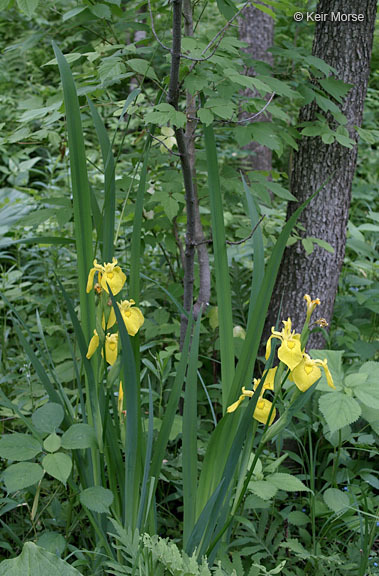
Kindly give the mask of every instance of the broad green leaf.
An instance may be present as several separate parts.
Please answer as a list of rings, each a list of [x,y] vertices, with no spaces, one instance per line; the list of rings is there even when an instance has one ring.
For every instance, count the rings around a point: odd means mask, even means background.
[[[250,127],[252,134],[252,139],[257,142],[267,147],[272,150],[279,150],[282,148],[282,144],[280,140],[277,135],[273,132],[273,128],[270,122],[254,122]],[[288,194],[292,197],[286,199],[296,200],[289,192]]]
[[[118,77],[124,74],[125,70],[125,66],[121,58],[116,56],[112,56],[103,59],[99,67],[99,72],[100,78],[103,83],[107,80],[113,79]]]
[[[19,462],[32,459],[33,458],[42,451],[41,443],[30,435],[22,433],[16,433],[2,435],[0,439],[0,457],[6,459]]]
[[[62,20],[63,22],[74,17],[82,12],[88,8],[85,6],[80,6],[78,7],[73,9],[67,12],[63,15]]]
[[[8,492],[15,492],[24,489],[37,483],[42,479],[44,472],[39,464],[27,462],[20,463],[9,466],[3,473],[2,478],[4,481]]]
[[[90,12],[99,18],[110,19],[111,19],[112,15],[110,8],[104,4],[97,4],[89,7]]]
[[[179,203],[172,197],[168,195],[166,195],[166,196],[162,202],[163,208],[167,216],[171,222],[178,213],[179,209]]]
[[[61,446],[61,437],[54,433],[52,433],[44,440],[43,445],[44,449],[48,452],[53,453],[57,451]]]
[[[286,473],[275,473],[267,477],[267,481],[275,486],[279,489],[290,492],[311,491],[308,487],[303,484],[303,482],[296,477],[290,474]]]
[[[337,389],[341,389],[343,384],[344,376],[342,365],[342,358],[345,351],[323,350],[316,350],[312,349],[309,353],[312,358],[322,360],[326,359],[328,364],[329,369],[333,378],[333,382]],[[330,387],[327,385],[325,376],[322,370],[322,376],[320,381],[316,388],[319,390],[330,391]]]
[[[4,10],[7,9],[8,6],[10,2],[10,0],[0,0],[0,10]]]
[[[201,122],[207,126],[208,126],[213,123],[214,117],[210,109],[206,108],[201,108],[198,112],[198,118],[199,116]]]
[[[43,433],[47,433],[52,434],[59,427],[63,420],[64,416],[64,412],[63,407],[59,404],[51,402],[48,402],[33,413],[32,417],[32,421],[34,425],[39,431]]]
[[[126,61],[127,66],[128,66],[135,72],[144,76],[148,78],[153,79],[158,81],[158,78],[156,74],[149,61],[142,59],[135,58],[137,59],[130,59]]]
[[[276,486],[269,482],[264,480],[254,480],[249,483],[249,489],[256,495],[264,500],[268,500],[274,497],[278,489]]]
[[[319,407],[321,412],[325,418],[331,432],[338,430],[343,427],[356,421],[361,416],[361,409],[359,403],[353,398],[342,392],[335,391],[330,393],[326,393],[321,396],[319,400]]]
[[[29,17],[33,15],[37,8],[39,1],[40,0],[17,0],[17,3],[20,10],[25,13]]]
[[[56,532],[50,531],[44,531],[39,537],[37,541],[37,545],[43,548],[49,552],[58,556],[62,555],[65,549],[66,545],[66,541],[64,537],[60,534]]]
[[[308,238],[303,238],[301,241],[303,246],[305,250],[308,255],[312,253],[313,251],[313,244],[311,239],[307,237]]]
[[[379,409],[379,383],[378,380],[375,386],[370,383],[366,383],[360,386],[354,387],[354,394],[361,402],[367,406],[375,409]]]
[[[80,576],[80,572],[58,557],[55,553],[53,554],[31,542],[25,542],[21,555],[11,560],[4,560],[0,565],[0,576]]]
[[[42,465],[46,472],[51,476],[55,478],[61,482],[65,485],[70,474],[72,469],[72,463],[71,459],[67,454],[61,453],[57,453],[53,454],[49,454],[44,457],[42,461]]]
[[[301,511],[293,511],[289,513],[287,518],[289,523],[294,525],[297,526],[304,526],[310,523],[310,519],[308,515]]]
[[[111,491],[100,486],[95,486],[86,489],[80,493],[79,498],[81,503],[90,510],[94,512],[101,513],[109,513],[109,507],[112,505],[114,497]]]
[[[233,1],[234,0],[217,0],[217,6],[221,14],[228,20],[230,20],[234,15],[237,11],[237,9]]]
[[[62,447],[66,449],[76,449],[97,448],[97,443],[96,434],[94,428],[87,424],[81,423],[71,425],[68,429],[62,436]]]
[[[352,84],[346,84],[342,81],[332,77],[327,77],[329,78],[319,79],[319,83],[323,88],[327,92],[333,96],[338,102],[342,102],[342,98],[349,92],[352,87]]]
[[[296,197],[292,194],[285,188],[279,184],[274,182],[268,181],[266,182],[267,188],[268,188],[277,196],[285,200],[292,201],[297,201]]]
[[[330,509],[337,513],[340,513],[348,507],[350,502],[348,494],[338,489],[334,488],[329,488],[324,492],[323,497],[325,502]]]
[[[330,253],[334,253],[335,251],[333,247],[326,241],[322,239],[314,237],[310,237],[310,238],[312,241],[314,243],[318,245],[325,250]]]

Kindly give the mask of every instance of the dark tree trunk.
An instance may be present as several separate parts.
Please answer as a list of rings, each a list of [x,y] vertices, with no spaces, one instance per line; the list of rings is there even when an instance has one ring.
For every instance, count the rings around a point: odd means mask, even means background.
[[[244,49],[253,59],[260,60],[272,65],[273,59],[271,53],[266,50],[273,45],[274,27],[274,21],[272,17],[253,6],[248,6],[244,11],[239,21],[239,31],[240,39],[249,45]],[[272,163],[272,151],[268,148],[256,142],[252,142],[243,148],[251,152],[248,161],[249,169],[271,171]],[[259,97],[257,91],[246,89],[242,92],[244,99]],[[267,113],[258,118],[259,122],[265,120],[271,121],[271,116]],[[252,68],[247,71],[248,76],[254,76],[256,71]],[[241,113],[240,118],[249,117],[248,113]]]
[[[334,249],[333,255],[315,244],[313,254],[307,255],[300,241],[286,249],[274,290],[265,331],[266,337],[276,320],[282,295],[283,295],[282,320],[290,316],[295,327],[300,331],[305,318],[304,294],[308,293],[313,298],[319,297],[322,302],[314,316],[323,317],[330,323],[339,280],[339,276],[345,253],[346,234],[352,182],[356,166],[357,144],[351,150],[335,142],[330,145],[324,144],[319,137],[313,138],[302,138],[298,151],[294,157],[291,179],[291,191],[301,204],[329,178],[331,179],[301,215],[299,222],[305,227],[304,235],[320,238],[330,243]],[[370,69],[370,61],[376,12],[376,0],[343,0],[320,0],[317,7],[317,13],[329,13],[336,12],[365,14],[363,22],[333,22],[329,19],[316,24],[312,53],[337,69],[337,77],[353,86],[340,107],[348,121],[346,126],[352,139],[357,143],[358,137],[354,127],[361,125],[363,109]],[[321,110],[313,103],[301,109],[300,122],[314,120]],[[324,344],[323,334],[315,331],[309,342],[309,347],[322,348]],[[291,215],[299,204],[289,203],[287,217]]]

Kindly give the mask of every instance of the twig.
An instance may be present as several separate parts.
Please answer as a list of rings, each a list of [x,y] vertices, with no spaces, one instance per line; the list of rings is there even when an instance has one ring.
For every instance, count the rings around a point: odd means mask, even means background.
[[[198,58],[186,55],[187,54],[180,53],[180,57],[184,59],[192,61],[194,63],[191,69],[199,62],[203,62],[209,60],[215,53],[218,47],[221,42],[226,31],[232,23],[242,12],[250,3],[250,0],[244,4],[244,5],[225,25],[215,36],[208,44],[202,52],[202,57]],[[150,14],[152,32],[156,40],[161,47],[172,54],[172,49],[163,43],[160,39],[155,29],[154,21],[153,16],[151,5],[151,0],[148,0],[149,16]],[[211,53],[205,57],[203,56],[218,38],[219,39]]]
[[[249,122],[253,120],[262,114],[267,108],[272,101],[275,95],[275,92],[273,92],[268,100],[262,109],[253,115],[247,118],[242,119],[238,121],[233,121],[233,123],[237,124],[241,124],[247,122]]]
[[[261,223],[264,219],[266,215],[263,215],[254,227],[248,236],[241,240],[237,241],[226,241],[226,244],[231,245],[239,245],[244,243],[250,239],[251,239],[256,230]],[[192,245],[197,247],[198,246],[202,244],[212,244],[213,242],[213,238],[209,238],[199,242],[192,242]]]
[[[171,155],[175,156],[180,158],[181,155],[172,151],[166,144],[157,137],[152,134],[152,133],[148,131],[148,133],[151,137],[165,147]]]
[[[245,238],[239,241],[227,241],[225,242],[229,245],[238,245],[242,244],[252,238],[253,235],[260,224],[264,219],[265,217],[265,215],[263,215],[254,227],[249,235]]]

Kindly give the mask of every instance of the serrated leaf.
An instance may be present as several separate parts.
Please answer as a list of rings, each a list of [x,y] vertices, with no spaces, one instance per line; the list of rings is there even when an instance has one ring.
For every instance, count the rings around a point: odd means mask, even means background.
[[[29,487],[39,482],[42,478],[44,473],[43,470],[39,464],[27,462],[24,462],[16,464],[10,466],[3,472],[2,477],[5,483],[8,492],[15,492]]]
[[[26,542],[24,546],[21,554],[17,557],[9,560],[5,560],[0,563],[0,576],[80,576],[80,572],[54,554],[36,545],[32,542]]]
[[[44,405],[35,411],[32,416],[32,421],[34,425],[39,431],[43,433],[47,433],[52,434],[59,427],[62,422],[64,418],[64,412],[63,408],[60,404],[49,402]]]
[[[287,548],[294,552],[297,555],[303,557],[308,557],[309,553],[296,538],[289,538],[284,542],[280,544],[280,547]]]
[[[62,439],[62,447],[66,449],[84,449],[92,447],[95,448],[97,447],[97,442],[96,435],[95,431],[93,427],[87,424],[80,423],[78,424],[74,424],[68,428],[68,430],[63,434]]]
[[[72,468],[72,463],[71,459],[67,454],[61,453],[56,453],[54,454],[49,454],[44,457],[42,461],[42,465],[47,473],[61,482],[65,485],[68,478],[71,472]]]
[[[375,409],[379,409],[379,383],[372,387],[372,384],[365,384],[360,386],[355,387],[354,390],[355,395],[361,402],[367,406]]]
[[[61,446],[61,437],[54,433],[51,433],[44,441],[43,446],[45,451],[52,453],[56,452]]]
[[[344,427],[345,426],[354,422],[361,416],[361,410],[360,406],[356,400],[342,392],[335,391],[330,393],[326,393],[321,396],[319,400],[319,407],[329,427],[331,433]]]
[[[278,488],[269,482],[264,480],[254,480],[249,483],[249,489],[256,495],[264,500],[268,500],[275,496],[276,492],[277,492]]]
[[[308,487],[303,484],[303,482],[296,477],[290,474],[286,473],[275,473],[267,477],[267,481],[275,486],[279,489],[291,492],[307,491],[311,491]]]
[[[323,497],[325,502],[330,509],[337,513],[341,512],[348,507],[350,502],[349,497],[346,493],[338,489],[334,488],[329,488],[324,492]]]
[[[292,201],[297,201],[296,197],[292,194],[289,191],[279,184],[274,182],[268,181],[266,182],[267,188],[268,188],[277,196],[285,200]]]
[[[332,77],[327,77],[329,78],[320,79],[319,82],[323,89],[334,97],[338,102],[342,102],[342,98],[349,92],[352,87],[352,84],[346,84],[342,81]]]
[[[33,15],[37,8],[39,1],[40,0],[17,0],[17,4],[20,10],[25,13],[29,17]]]
[[[113,494],[111,491],[100,486],[94,486],[87,489],[80,493],[79,499],[82,504],[89,509],[94,512],[101,513],[109,513],[109,508],[112,504],[114,499]]]
[[[27,434],[19,433],[15,433],[3,435],[0,440],[0,457],[2,458],[19,462],[32,459],[33,458],[42,451],[41,444],[34,438]]]

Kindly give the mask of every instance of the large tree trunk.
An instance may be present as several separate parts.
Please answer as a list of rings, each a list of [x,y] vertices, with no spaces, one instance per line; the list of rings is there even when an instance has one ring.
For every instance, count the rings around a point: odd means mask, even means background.
[[[339,276],[345,253],[346,234],[352,182],[356,166],[357,144],[351,150],[335,142],[330,145],[324,144],[320,137],[302,139],[294,159],[291,177],[291,191],[301,204],[329,178],[328,183],[304,211],[299,221],[305,228],[304,236],[318,237],[330,243],[334,249],[333,255],[316,245],[312,254],[307,255],[300,241],[286,249],[275,287],[265,331],[266,336],[276,321],[281,299],[283,294],[282,318],[291,317],[294,326],[300,331],[305,318],[304,294],[308,293],[313,298],[320,297],[321,303],[317,311],[317,317],[323,316],[330,324],[339,280]],[[329,19],[316,23],[312,55],[321,58],[337,70],[337,77],[354,86],[344,99],[341,109],[348,121],[346,126],[352,139],[357,143],[358,137],[354,127],[361,125],[363,109],[370,69],[370,61],[376,12],[376,0],[344,0],[320,0],[317,7],[317,13],[359,13],[365,15],[362,22],[333,22]],[[313,103],[301,109],[300,122],[314,120],[321,110]],[[311,336],[309,347],[321,348],[324,344],[323,334],[317,331]],[[289,203],[287,217],[291,215],[299,204]]]
[[[273,45],[274,27],[274,21],[271,16],[251,5],[244,10],[243,15],[239,20],[239,36],[242,41],[247,42],[248,46],[244,49],[253,59],[260,60],[272,65],[273,61],[271,53],[266,51]],[[268,148],[256,142],[252,142],[243,148],[251,152],[248,161],[248,169],[271,171],[272,163],[272,151]],[[246,88],[242,93],[245,99],[252,98],[259,96],[257,92]],[[271,120],[270,114],[266,113],[265,115],[258,118],[259,121],[267,120]],[[254,76],[256,71],[252,68],[246,71],[249,76]],[[240,116],[241,119],[250,115],[244,112]]]

